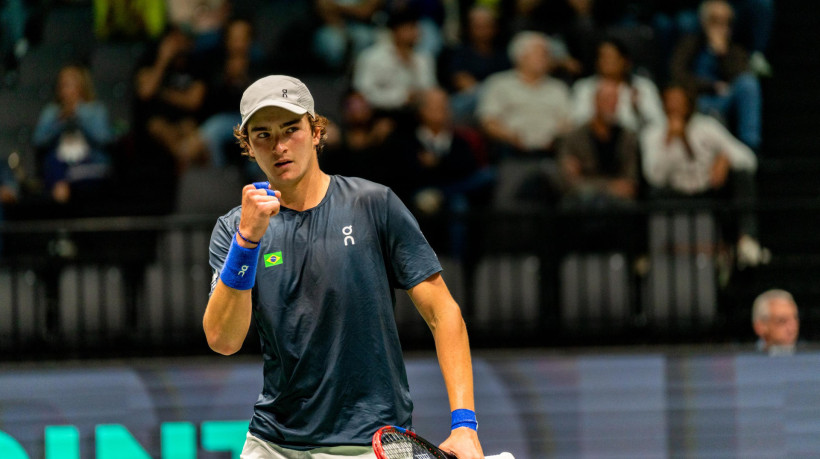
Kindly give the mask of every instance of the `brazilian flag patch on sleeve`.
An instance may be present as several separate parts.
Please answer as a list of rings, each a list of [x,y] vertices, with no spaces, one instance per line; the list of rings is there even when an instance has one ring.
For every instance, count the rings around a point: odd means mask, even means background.
[[[265,267],[268,267],[282,264],[283,260],[281,251],[276,252],[265,254],[263,258],[264,259]]]

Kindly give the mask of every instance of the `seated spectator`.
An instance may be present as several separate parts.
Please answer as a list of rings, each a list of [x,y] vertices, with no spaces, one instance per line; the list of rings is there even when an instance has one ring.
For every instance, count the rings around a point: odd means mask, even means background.
[[[94,23],[95,35],[100,41],[113,40],[120,40],[133,41],[158,39],[167,25],[166,2],[162,0],[147,0],[136,2],[129,0],[94,0]]]
[[[595,107],[591,118],[567,135],[559,148],[559,162],[565,187],[564,203],[570,206],[604,207],[632,201],[636,198],[638,189],[638,139],[634,131],[623,125],[618,116],[624,91],[620,83],[612,80],[601,79],[595,90],[593,103]]]
[[[761,112],[762,96],[758,79],[749,69],[747,51],[732,40],[732,22],[734,14],[731,6],[726,0],[707,0],[701,6],[699,12],[702,31],[698,34],[685,37],[678,44],[672,57],[670,71],[672,79],[697,88],[697,109],[718,118],[726,124],[734,118],[735,122],[731,129],[741,141],[757,152],[761,143]]]
[[[400,129],[392,140],[391,146],[393,170],[402,171],[386,182],[418,217],[424,226],[431,225],[425,232],[429,237],[443,239],[442,245],[448,248],[447,252],[457,256],[463,255],[465,240],[465,222],[457,220],[475,206],[488,201],[493,175],[483,162],[485,156],[478,132],[469,128],[454,125],[451,115],[449,97],[442,88],[433,88],[420,93],[417,111],[417,124]],[[449,221],[455,215],[455,221]]]
[[[193,51],[199,53],[204,53],[214,50],[219,46],[221,33],[230,16],[231,8],[231,0],[176,0],[167,2],[168,18],[170,25],[183,31],[193,39]]]
[[[211,164],[216,167],[223,167],[241,158],[240,152],[233,134],[233,128],[241,123],[241,117],[237,108],[244,90],[254,81],[264,75],[265,71],[263,66],[264,56],[260,46],[254,41],[253,28],[251,23],[243,19],[233,19],[225,27],[222,47],[210,57],[211,62],[219,63],[208,80],[207,91],[204,104],[205,119],[199,127],[199,135],[202,142],[203,154],[209,158]]]
[[[386,183],[395,174],[395,170],[389,170],[385,143],[395,130],[397,124],[392,118],[377,113],[360,92],[352,91],[344,97],[342,104],[342,118],[340,126],[328,125],[328,141],[325,149],[319,158],[323,170],[330,174],[335,174],[360,177],[379,183]]]
[[[607,38],[598,45],[598,56],[596,64],[597,74],[578,80],[572,87],[573,102],[572,106],[574,122],[578,124],[585,123],[595,115],[596,96],[600,83],[606,81],[616,84],[619,89],[618,105],[615,114],[616,121],[622,126],[638,133],[648,123],[662,122],[664,118],[663,107],[657,87],[651,79],[632,73],[630,53],[624,44],[617,39]]]
[[[384,12],[389,15],[404,9],[412,9],[418,18],[419,38],[416,45],[416,50],[437,57],[440,53],[445,44],[446,36],[450,31],[444,31],[445,27],[453,27],[453,24],[446,21],[453,19],[453,15],[459,7],[453,4],[446,7],[441,0],[385,0]]]
[[[513,35],[526,30],[542,32],[553,38],[554,44],[552,52],[558,74],[566,75],[570,79],[576,78],[580,75],[589,75],[593,72],[597,45],[606,30],[623,22],[627,11],[627,2],[622,1],[566,0],[524,0],[522,1],[502,2],[508,31]]]
[[[757,346],[760,351],[764,351],[773,356],[780,355],[790,355],[794,354],[799,334],[800,322],[798,308],[792,295],[787,291],[776,289],[771,289],[761,294],[754,300],[752,312],[752,321],[754,332],[759,337]]]
[[[357,58],[354,69],[352,83],[354,89],[362,94],[375,109],[389,112],[398,113],[408,110],[419,91],[436,85],[436,69],[434,59],[432,55],[414,50],[419,37],[418,16],[413,9],[396,10],[388,20],[389,33],[388,39],[383,40],[364,50]]]
[[[194,57],[192,39],[178,28],[170,28],[154,48],[149,50],[139,64],[135,80],[135,86],[137,99],[134,118],[136,138],[141,141],[145,135],[174,158],[177,173],[181,173],[192,162],[198,162],[204,159],[198,133],[207,88],[203,71]]]
[[[375,43],[377,34],[377,28],[373,20],[374,15],[384,7],[384,0],[314,0],[314,6],[317,16],[321,19],[321,24],[315,32],[313,38],[313,51],[330,70],[337,71],[344,70],[344,66],[362,51]]]
[[[62,68],[58,74],[55,94],[56,100],[43,108],[33,134],[33,143],[42,159],[42,178],[51,197],[56,203],[84,205],[97,202],[105,196],[100,193],[109,180],[111,160],[107,149],[113,138],[113,132],[109,120],[107,108],[95,99],[94,89],[88,69],[77,65],[69,65]]]
[[[635,132],[621,124],[618,119],[618,109],[623,92],[619,83],[601,78],[595,91],[594,100],[595,107],[591,118],[567,135],[561,143],[559,149],[559,165],[562,177],[563,193],[559,203],[564,209],[603,210],[626,207],[632,204],[638,195],[638,139]],[[622,250],[634,245],[642,228],[639,220],[630,215],[613,213],[602,216],[582,216],[578,219],[571,215],[563,219],[565,232],[562,236],[566,248],[599,251]]]
[[[494,74],[486,80],[477,106],[477,117],[484,132],[493,143],[495,159],[510,156],[522,156],[529,157],[542,156],[553,157],[556,140],[571,128],[570,113],[570,94],[567,85],[561,81],[551,77],[550,41],[546,35],[535,32],[521,32],[512,39],[509,48],[509,55],[514,64],[513,69]]]
[[[644,176],[650,187],[650,196],[656,198],[702,198],[721,199],[730,198],[739,203],[748,204],[755,199],[755,186],[754,175],[757,165],[757,160],[753,152],[729,133],[721,123],[712,117],[694,112],[691,93],[681,86],[669,86],[663,94],[667,123],[649,126],[641,135],[642,165]],[[738,221],[737,260],[739,267],[754,266],[767,261],[768,251],[761,247],[757,239],[757,223],[753,212],[742,212]]]
[[[734,37],[750,54],[749,66],[760,77],[771,76],[772,68],[765,55],[771,38],[774,22],[774,0],[731,0],[730,2],[737,14]],[[647,22],[651,23],[656,39],[658,52],[662,56],[667,56],[673,51],[675,42],[683,36],[699,32],[698,6],[704,4],[699,0],[668,0],[655,4],[652,16]]]
[[[509,69],[511,65],[506,52],[501,45],[499,38],[497,20],[493,11],[486,7],[478,5],[471,8],[468,18],[465,42],[446,52],[442,67],[445,85],[453,94],[452,101],[455,119],[460,122],[472,123],[477,101],[480,84],[490,75]]]

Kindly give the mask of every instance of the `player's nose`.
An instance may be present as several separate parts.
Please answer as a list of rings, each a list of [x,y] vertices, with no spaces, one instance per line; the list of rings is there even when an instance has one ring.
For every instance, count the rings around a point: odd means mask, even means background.
[[[277,136],[273,146],[274,151],[278,153],[283,153],[287,151],[287,148],[284,136]]]

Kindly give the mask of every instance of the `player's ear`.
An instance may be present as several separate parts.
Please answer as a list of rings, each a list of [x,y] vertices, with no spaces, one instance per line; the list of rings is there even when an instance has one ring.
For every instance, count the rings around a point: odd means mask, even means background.
[[[321,138],[321,129],[318,125],[313,128],[313,137],[312,142],[313,146],[318,146],[320,142]]]
[[[760,320],[755,320],[753,323],[753,328],[756,334],[757,335],[762,338],[763,337],[767,334],[767,324]]]

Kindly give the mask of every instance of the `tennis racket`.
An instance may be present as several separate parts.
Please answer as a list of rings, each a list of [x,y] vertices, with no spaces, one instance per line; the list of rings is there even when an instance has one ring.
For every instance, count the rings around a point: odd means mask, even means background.
[[[372,445],[377,459],[455,459],[455,457],[444,452],[430,442],[408,430],[397,426],[386,426],[379,429],[372,438]],[[515,459],[510,453],[505,452],[494,456],[485,456],[485,459]]]

